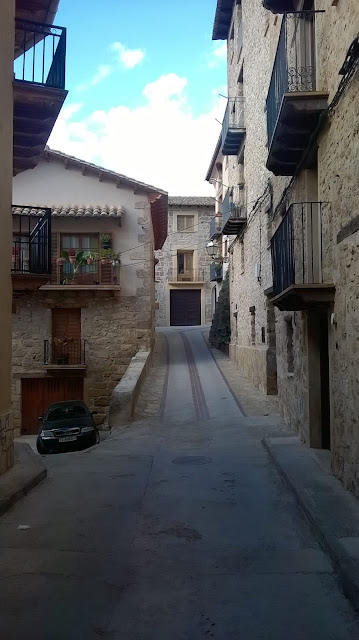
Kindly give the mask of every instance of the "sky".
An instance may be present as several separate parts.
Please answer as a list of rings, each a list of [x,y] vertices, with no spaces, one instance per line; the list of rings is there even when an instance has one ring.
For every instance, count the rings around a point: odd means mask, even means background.
[[[55,24],[67,27],[66,87],[69,93],[49,141],[49,146],[166,190],[172,195],[214,195],[213,187],[204,180],[221,128],[225,100],[219,94],[226,94],[226,42],[211,40],[216,0],[183,0],[176,2],[165,0],[101,0],[61,0]]]

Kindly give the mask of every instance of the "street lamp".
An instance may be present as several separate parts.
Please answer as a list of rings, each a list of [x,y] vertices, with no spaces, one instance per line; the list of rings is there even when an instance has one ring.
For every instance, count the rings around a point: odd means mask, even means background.
[[[209,256],[212,260],[216,258],[217,257],[218,249],[218,244],[213,241],[211,241],[206,245],[206,249]]]

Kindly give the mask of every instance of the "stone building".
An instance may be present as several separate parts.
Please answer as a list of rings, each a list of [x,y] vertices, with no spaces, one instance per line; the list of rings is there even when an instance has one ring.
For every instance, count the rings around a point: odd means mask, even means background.
[[[287,422],[308,446],[330,449],[333,469],[347,486],[359,493],[358,378],[359,314],[358,304],[359,188],[359,90],[358,57],[359,5],[357,1],[299,0],[217,0],[213,38],[227,40],[228,56],[228,106],[222,129],[222,153],[243,169],[246,220],[235,229],[236,236],[230,247],[231,318],[232,326],[231,357],[251,380],[266,393],[278,393],[283,413]],[[226,195],[237,205],[230,192],[238,182],[230,176]],[[237,100],[243,105],[243,122],[238,122]]]
[[[16,432],[33,433],[37,431],[37,419],[51,402],[69,399],[82,399],[96,411],[99,424],[106,419],[111,392],[123,375],[131,359],[139,350],[152,348],[154,335],[154,250],[162,247],[167,231],[167,193],[151,186],[59,152],[46,149],[36,169],[15,177],[13,193],[13,375],[12,398]]]
[[[156,253],[157,264],[156,269],[156,326],[210,324],[212,318],[211,293],[213,286],[211,279],[215,279],[212,262],[206,250],[210,228],[215,213],[214,200],[208,197],[170,197],[168,213],[168,236],[162,249]]]
[[[50,134],[67,94],[65,85],[66,29],[52,26],[60,0],[1,0],[0,5],[0,182],[0,219],[1,223],[0,246],[0,294],[1,298],[0,317],[1,345],[0,374],[0,474],[11,468],[14,463],[13,426],[11,408],[11,249],[12,227],[11,210],[12,176],[35,166]],[[46,46],[47,56],[39,53],[45,51]]]

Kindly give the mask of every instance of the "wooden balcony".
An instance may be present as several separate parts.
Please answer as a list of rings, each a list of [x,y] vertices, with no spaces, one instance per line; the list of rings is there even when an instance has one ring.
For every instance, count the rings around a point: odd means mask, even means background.
[[[335,288],[332,282],[326,282],[323,274],[322,259],[323,252],[322,241],[322,220],[323,212],[330,204],[317,202],[293,203],[286,212],[278,228],[272,238],[271,243],[273,278],[273,292],[272,303],[281,310],[295,311],[326,308],[334,300]]]
[[[309,147],[319,122],[321,115],[327,106],[328,92],[317,91],[316,82],[315,21],[316,11],[304,11],[302,12],[286,13],[283,17],[279,39],[266,105],[267,116],[268,150],[267,168],[276,175],[293,176],[299,165],[303,168],[312,168],[316,166],[316,153],[309,154]]]
[[[263,0],[263,7],[269,10],[273,13],[284,13],[290,11],[295,11],[295,4],[294,0]]]
[[[80,265],[76,264],[64,259],[60,255],[59,257],[53,256],[51,261],[52,265],[51,277],[49,282],[40,288],[44,291],[58,291],[71,293],[75,291],[99,291],[99,290],[112,292],[120,290],[120,264],[118,260],[110,257],[106,258],[92,258]]]
[[[17,19],[15,26],[15,53],[13,91],[14,107],[14,134],[13,157],[13,171],[14,175],[36,166],[45,147],[54,125],[67,95],[65,88],[66,29],[56,26]]]
[[[222,155],[237,155],[241,148],[245,138],[244,117],[244,98],[241,97],[228,99],[227,107],[222,125]]]
[[[51,228],[51,210],[46,208],[13,206],[13,231],[12,264],[11,268],[13,292],[34,291],[48,282],[51,276],[51,261],[50,250]]]

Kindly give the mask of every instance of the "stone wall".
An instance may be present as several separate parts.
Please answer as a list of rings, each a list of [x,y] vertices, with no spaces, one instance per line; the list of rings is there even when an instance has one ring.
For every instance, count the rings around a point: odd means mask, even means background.
[[[357,73],[328,116],[318,136],[318,169],[301,172],[294,178],[272,175],[265,167],[268,154],[266,122],[266,100],[282,19],[263,8],[261,0],[243,0],[240,8],[236,3],[233,16],[235,34],[241,18],[243,31],[243,50],[240,55],[231,42],[228,48],[228,90],[230,97],[238,92],[237,80],[243,64],[243,93],[245,97],[245,114],[246,136],[244,159],[244,175],[248,222],[243,234],[232,243],[230,267],[232,339],[230,354],[241,369],[264,391],[274,390],[276,375],[281,408],[287,422],[309,446],[318,446],[318,426],[313,419],[313,382],[311,325],[318,315],[315,311],[284,312],[273,308],[270,302],[271,272],[270,240],[282,219],[283,211],[293,203],[322,201],[323,283],[335,284],[335,301],[326,311],[329,331],[330,407],[332,466],[345,485],[359,494],[359,439],[358,432],[359,396],[358,392],[359,302],[359,229],[358,217],[359,185],[359,78]],[[339,72],[359,25],[359,5],[357,1],[339,2],[334,6],[324,0],[317,0],[315,9],[326,9],[316,17],[317,89],[329,92],[328,104],[333,100],[342,77]]]
[[[158,261],[156,268],[156,326],[168,326],[170,322],[169,296],[171,275],[176,269],[177,250],[184,249],[193,250],[194,254],[193,262],[195,273],[203,274],[204,284],[199,284],[194,281],[192,288],[201,288],[202,318],[202,324],[210,324],[212,317],[211,292],[214,284],[209,281],[211,260],[206,250],[206,246],[209,241],[210,233],[210,223],[215,213],[214,203],[213,207],[193,205],[169,206],[168,223],[168,236],[162,249],[156,252],[156,257]],[[184,232],[176,232],[176,216],[178,215],[195,215],[195,223],[192,230]],[[192,287],[187,284],[176,283],[176,289],[182,286],[187,289]]]

